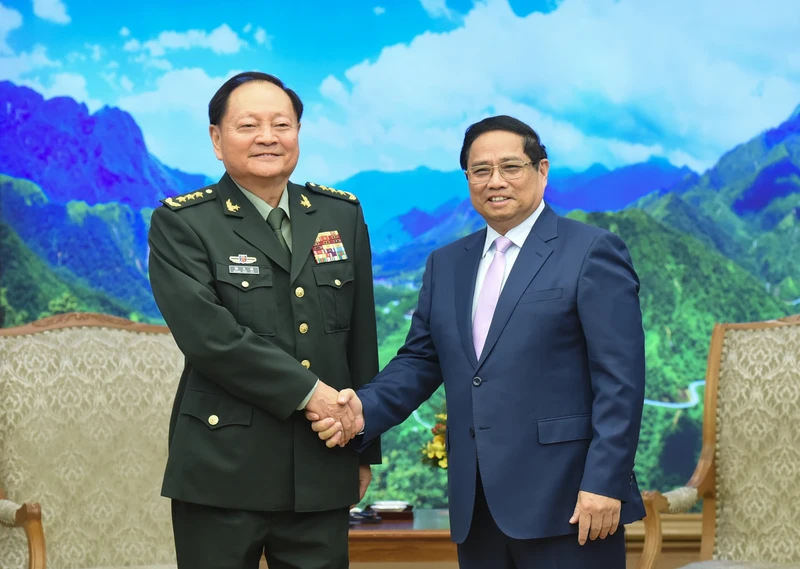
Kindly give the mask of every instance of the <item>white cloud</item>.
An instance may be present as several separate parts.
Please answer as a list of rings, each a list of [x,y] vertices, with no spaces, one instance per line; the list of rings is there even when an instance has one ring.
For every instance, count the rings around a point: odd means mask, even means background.
[[[133,58],[134,62],[142,64],[146,67],[168,71],[172,69],[172,64],[167,60],[163,58],[151,57],[144,53],[142,53]]]
[[[209,32],[202,30],[190,30],[185,32],[167,31],[161,32],[156,39],[141,42],[136,39],[131,39],[124,44],[123,49],[132,52],[147,50],[152,57],[161,57],[169,50],[186,50],[194,48],[208,49],[217,54],[231,54],[239,52],[241,48],[247,45],[227,24],[223,24]]]
[[[265,29],[261,27],[258,27],[254,34],[254,38],[259,45],[266,45],[267,49],[271,47],[271,41],[272,37],[267,34]]]
[[[69,52],[66,57],[68,63],[73,63],[79,61],[86,62],[87,58],[85,54],[78,52]]]
[[[119,63],[116,61],[112,61],[107,64],[107,68],[112,69],[118,69],[119,67]]]
[[[67,12],[66,6],[62,0],[33,0],[33,10],[35,15],[40,18],[49,21],[59,24],[66,24],[70,23],[71,19]]]
[[[102,105],[101,101],[91,98],[88,93],[86,79],[81,75],[73,73],[62,72],[51,75],[47,85],[38,80],[22,80],[21,84],[26,85],[34,89],[40,93],[47,99],[59,96],[67,96],[86,104],[90,112],[98,110]]]
[[[442,33],[425,32],[408,43],[385,47],[377,56],[351,67],[342,75],[325,77],[319,91],[330,104],[307,118],[303,134],[313,153],[323,156],[335,151],[330,133],[335,130],[354,145],[335,159],[342,176],[380,164],[377,148],[394,158],[396,167],[428,166],[439,169],[454,168],[465,126],[490,114],[526,113],[531,125],[540,131],[557,166],[582,167],[599,160],[612,167],[656,156],[695,168],[708,166],[725,151],[787,118],[800,100],[800,44],[796,39],[800,23],[794,0],[781,0],[759,5],[737,0],[721,11],[719,0],[682,0],[642,3],[611,0],[564,0],[554,12],[517,17],[506,0],[478,1],[457,29]],[[423,2],[429,13],[445,16],[445,2]]]
[[[253,27],[251,23],[247,23],[243,29],[243,33],[249,33]]]
[[[96,44],[89,44],[88,42],[83,45],[90,52],[90,56],[93,61],[99,61],[102,56],[102,49],[100,45]]]
[[[130,92],[133,90],[134,86],[133,82],[126,76],[122,76],[120,79],[120,85],[125,91]]]
[[[207,104],[218,88],[231,76],[240,71],[236,70],[229,71],[225,76],[210,76],[201,68],[184,68],[169,71],[159,78],[152,90],[122,97],[116,102],[119,107],[131,113],[144,132],[148,149],[161,160],[173,167],[189,172],[201,172],[217,177],[222,171],[214,155],[208,136],[208,125]]]
[[[431,18],[435,18],[444,17],[448,19],[452,19],[453,15],[451,11],[446,4],[446,0],[420,0],[421,5]]]
[[[0,55],[13,54],[13,51],[7,43],[7,36],[13,31],[21,27],[23,22],[20,12],[12,8],[8,8],[0,3]]]
[[[14,82],[20,82],[21,78],[34,70],[46,68],[56,68],[62,66],[59,62],[51,60],[47,55],[47,51],[45,46],[38,44],[33,47],[32,51],[26,52],[5,57],[0,56],[0,80],[10,80]]]
[[[375,6],[373,9],[374,14],[378,16],[383,15],[386,11],[385,7],[379,6]]]
[[[119,35],[122,37],[128,37],[131,33],[130,29],[128,27],[124,26],[119,30]]]

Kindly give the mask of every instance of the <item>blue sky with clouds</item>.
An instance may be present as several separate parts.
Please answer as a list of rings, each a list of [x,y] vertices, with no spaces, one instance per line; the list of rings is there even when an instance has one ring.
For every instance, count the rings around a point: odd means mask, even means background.
[[[795,0],[566,0],[415,0],[278,2],[247,0],[235,2],[148,0],[125,3],[78,0],[0,0],[0,78],[30,86],[47,96],[68,95],[87,104],[92,111],[109,104],[130,111],[143,130],[150,151],[170,166],[215,177],[222,171],[208,143],[206,105],[216,88],[231,74],[254,68],[278,75],[299,92],[307,106],[301,131],[301,161],[296,178],[332,184],[363,170],[399,171],[424,166],[439,170],[454,170],[465,126],[490,114],[513,114],[538,129],[556,166],[582,169],[597,161],[612,168],[658,155],[701,172],[729,148],[786,119],[800,103],[800,16]]]

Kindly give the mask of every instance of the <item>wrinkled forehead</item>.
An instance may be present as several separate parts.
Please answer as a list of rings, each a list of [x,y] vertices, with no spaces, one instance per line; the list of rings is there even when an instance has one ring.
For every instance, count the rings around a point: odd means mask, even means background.
[[[286,92],[278,86],[266,81],[250,81],[239,86],[231,92],[223,120],[237,120],[245,116],[251,116],[265,119],[269,119],[281,116],[296,122],[297,118],[291,100]]]
[[[494,164],[512,160],[528,160],[523,148],[524,140],[522,136],[511,132],[498,130],[484,133],[477,137],[473,142],[470,148],[467,162],[469,166],[484,164]]]

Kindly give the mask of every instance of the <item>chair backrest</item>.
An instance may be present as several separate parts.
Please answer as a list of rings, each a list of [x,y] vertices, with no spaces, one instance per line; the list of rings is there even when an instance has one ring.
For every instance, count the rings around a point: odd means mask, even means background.
[[[710,372],[708,388],[718,387],[715,417],[706,410],[706,420],[716,419],[715,465],[716,471],[716,525],[713,558],[733,561],[800,562],[800,531],[797,520],[798,498],[800,494],[800,315],[781,320],[748,324],[725,324],[717,326],[710,356]]]
[[[25,326],[0,330],[0,483],[15,502],[32,501],[41,503],[47,547],[48,566],[58,569],[175,563],[168,499],[160,497],[160,486],[167,453],[167,436],[170,411],[184,360],[166,327],[144,325],[117,318],[90,314],[72,314],[52,317]],[[22,532],[0,531],[0,567],[26,567],[27,550]]]

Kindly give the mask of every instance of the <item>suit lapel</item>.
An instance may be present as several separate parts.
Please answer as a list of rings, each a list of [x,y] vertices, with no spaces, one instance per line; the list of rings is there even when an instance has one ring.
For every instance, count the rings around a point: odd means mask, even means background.
[[[291,217],[292,239],[292,253],[290,277],[290,285],[297,278],[308,258],[317,237],[321,223],[320,217],[315,214],[316,207],[303,192],[305,188],[289,182],[288,186]]]
[[[455,293],[456,327],[459,332],[462,344],[466,354],[473,367],[477,367],[477,359],[474,346],[472,331],[472,311],[476,277],[486,235],[485,229],[474,234],[468,239],[462,256],[456,266],[455,277]]]
[[[248,198],[244,196],[226,172],[218,184],[219,200],[224,213],[233,221],[233,230],[241,237],[259,250],[275,263],[288,272],[290,268],[288,257],[275,236],[261,215]]]
[[[496,306],[485,344],[478,365],[483,363],[492,350],[503,330],[508,322],[519,300],[554,249],[547,242],[557,237],[558,215],[546,205],[525,241],[503,288]]]

